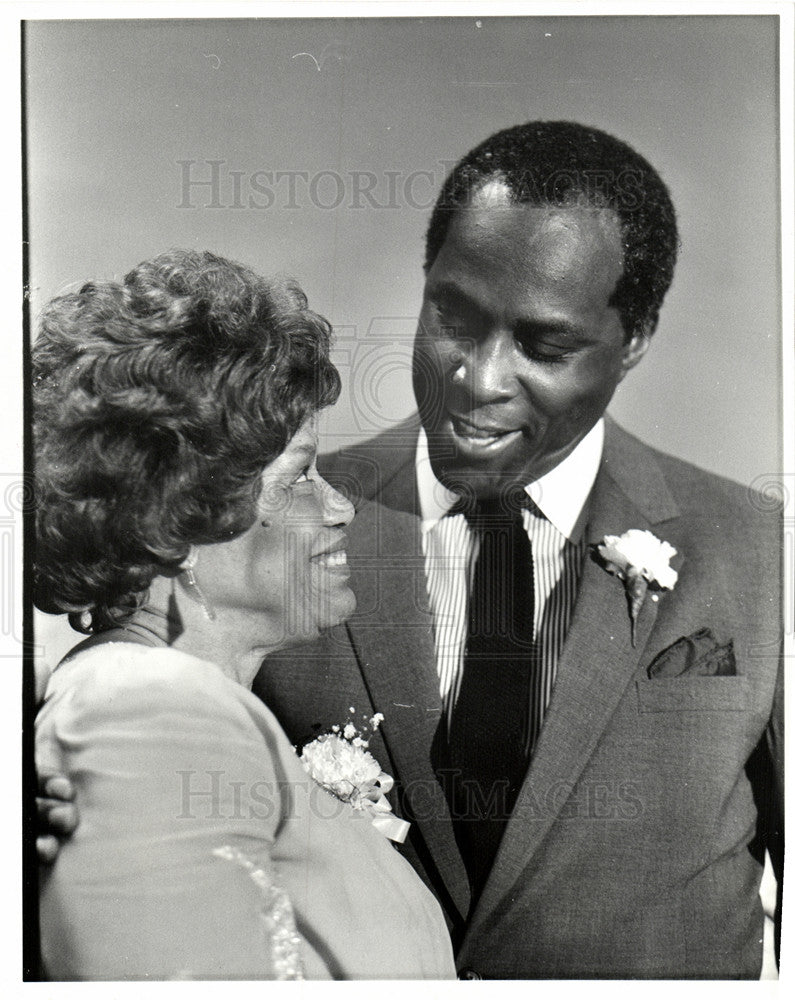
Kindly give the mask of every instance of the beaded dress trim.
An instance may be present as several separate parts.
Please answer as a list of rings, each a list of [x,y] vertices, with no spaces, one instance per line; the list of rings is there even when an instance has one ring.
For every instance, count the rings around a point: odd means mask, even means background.
[[[225,845],[212,851],[215,856],[239,865],[247,872],[262,894],[263,904],[260,911],[270,949],[270,954],[275,980],[304,980],[300,952],[301,939],[296,929],[293,909],[286,892],[273,884],[271,877],[263,868],[257,865],[238,849]]]

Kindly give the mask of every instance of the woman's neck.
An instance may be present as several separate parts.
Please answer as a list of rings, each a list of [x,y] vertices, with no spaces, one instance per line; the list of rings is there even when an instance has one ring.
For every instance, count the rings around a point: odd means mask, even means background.
[[[133,616],[119,627],[125,632],[131,633],[145,643],[156,646],[161,645],[172,646],[183,629],[178,615],[158,608],[149,603],[137,610]]]
[[[188,596],[178,582],[164,577],[157,577],[151,585],[147,604],[138,610],[125,626],[145,638],[150,636],[153,641],[217,664],[228,677],[249,689],[265,655],[280,647],[280,643],[267,640],[267,623],[262,616],[231,608],[217,608],[211,620],[200,605]]]

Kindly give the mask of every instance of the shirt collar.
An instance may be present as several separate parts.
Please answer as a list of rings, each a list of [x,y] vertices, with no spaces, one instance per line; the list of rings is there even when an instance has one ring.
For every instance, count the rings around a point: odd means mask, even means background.
[[[544,515],[562,535],[573,542],[579,539],[585,527],[586,502],[593,486],[601,461],[604,439],[604,420],[600,419],[569,455],[548,473],[525,486],[525,491]],[[445,515],[457,500],[457,496],[440,483],[431,469],[426,434],[421,426],[418,440],[415,464],[423,532],[427,531]]]

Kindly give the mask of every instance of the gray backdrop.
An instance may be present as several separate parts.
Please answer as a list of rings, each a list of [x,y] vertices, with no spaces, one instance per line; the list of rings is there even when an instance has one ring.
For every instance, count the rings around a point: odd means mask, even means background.
[[[31,294],[34,317],[46,299],[91,277],[119,277],[136,262],[172,246],[203,247],[240,260],[263,272],[283,271],[300,279],[314,308],[328,316],[338,330],[336,357],[346,383],[341,403],[324,421],[326,448],[372,433],[413,410],[407,365],[421,296],[423,235],[435,193],[453,161],[496,129],[534,118],[571,118],[614,132],[651,159],[671,188],[681,224],[682,255],[651,351],[620,388],[612,413],[645,441],[747,484],[781,468],[776,18],[748,15],[685,17],[578,17],[28,22],[26,46]],[[37,633],[47,660],[57,659],[71,638],[48,621]]]

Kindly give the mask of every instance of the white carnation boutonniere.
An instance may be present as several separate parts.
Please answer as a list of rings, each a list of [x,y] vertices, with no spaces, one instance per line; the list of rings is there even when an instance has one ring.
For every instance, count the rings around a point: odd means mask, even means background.
[[[334,725],[330,733],[324,733],[304,747],[299,759],[309,776],[330,793],[353,808],[370,813],[375,828],[395,842],[404,843],[411,824],[393,815],[386,796],[395,784],[393,778],[384,772],[368,749],[369,742],[365,737],[367,730],[375,732],[385,717],[378,712],[361,731],[350,721],[343,725]],[[350,708],[351,715],[356,711]]]
[[[597,550],[607,569],[625,583],[631,619],[631,640],[634,648],[636,640],[636,623],[648,589],[673,590],[679,575],[670,565],[671,558],[677,554],[677,550],[667,542],[659,539],[648,530],[630,529],[619,536],[606,535]]]

